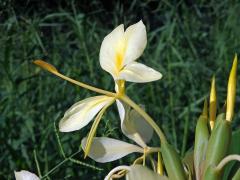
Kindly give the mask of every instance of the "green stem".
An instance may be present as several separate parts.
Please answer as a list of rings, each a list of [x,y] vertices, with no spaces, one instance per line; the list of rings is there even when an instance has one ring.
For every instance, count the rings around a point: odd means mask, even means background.
[[[120,99],[127,104],[137,111],[146,121],[150,124],[157,134],[159,136],[161,143],[166,142],[167,142],[166,138],[163,132],[162,131],[153,119],[140,107],[127,96],[125,95],[121,96],[118,98]]]
[[[77,81],[66,76],[58,72],[56,72],[52,73],[70,82],[86,89],[96,92],[100,94],[103,94],[111,97],[115,97],[116,95],[115,93],[101,89],[97,88],[81,82]]]
[[[63,164],[68,161],[73,157],[80,152],[82,151],[80,150],[78,150],[78,151],[74,153],[70,156],[62,161],[49,171],[42,177],[40,178],[43,179],[47,177],[47,176],[53,172],[59,167]]]
[[[34,159],[36,164],[39,177],[41,177],[42,176],[39,164],[37,157],[36,150],[33,151],[34,155]]]

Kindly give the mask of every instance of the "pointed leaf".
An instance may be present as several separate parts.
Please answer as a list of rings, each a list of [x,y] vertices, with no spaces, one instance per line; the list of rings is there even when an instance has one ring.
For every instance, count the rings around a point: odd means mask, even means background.
[[[206,153],[208,144],[209,135],[208,124],[208,120],[206,117],[206,116],[201,115],[198,120],[196,127],[195,134],[194,155],[194,164],[196,176],[197,180],[201,179],[203,174],[204,168],[204,162],[206,157]]]
[[[161,150],[164,163],[166,169],[170,180],[184,180],[186,179],[186,175],[184,169],[181,159],[179,155],[176,151],[171,145],[166,142],[163,142],[161,145]]]

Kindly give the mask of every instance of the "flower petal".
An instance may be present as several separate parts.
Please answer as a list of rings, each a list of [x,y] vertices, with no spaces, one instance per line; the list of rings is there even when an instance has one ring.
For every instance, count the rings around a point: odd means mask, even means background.
[[[130,171],[131,169],[131,167],[130,166],[122,165],[123,166],[118,166],[112,169],[107,175],[104,179],[105,180],[112,180],[111,176],[116,173],[122,170]]]
[[[18,180],[40,180],[40,178],[39,178],[34,174],[30,172],[25,170],[22,170],[18,172],[15,171],[14,173],[15,175],[15,179]]]
[[[114,77],[116,77],[118,72],[116,65],[116,60],[115,62],[116,56],[116,47],[124,38],[124,25],[122,24],[116,28],[109,34],[105,37],[101,45],[100,52],[100,64],[102,68],[103,69],[108,72]]]
[[[104,137],[95,137],[93,140],[91,149],[89,153],[89,157],[96,161],[101,163],[110,162],[121,158],[131,153],[136,152],[143,153],[143,149],[138,146],[134,145],[118,140],[110,138]],[[86,138],[83,138],[82,143],[82,148],[85,149],[86,143]]]
[[[59,128],[61,132],[68,132],[78,130],[87,125],[102,108],[109,103],[114,99],[113,97],[103,96],[94,96],[96,97],[91,97],[74,104],[64,115],[59,124]]]
[[[138,132],[145,143],[149,142],[151,139],[153,135],[154,130],[153,129],[146,121],[137,111],[133,110],[131,110],[129,114],[129,118],[125,120],[127,121],[131,121],[129,122],[133,124],[135,129],[136,129],[136,132]],[[142,109],[144,109],[143,106]]]
[[[153,133],[153,128],[145,121],[143,117],[138,114],[135,110],[130,110],[130,107],[126,105],[124,107],[123,103],[118,100],[116,102],[117,104],[120,117],[121,121],[121,128],[123,133],[129,138],[133,140],[142,147],[146,147],[146,145],[145,143],[149,142],[152,137]]]
[[[145,166],[139,165],[133,165],[130,168],[130,172],[129,170],[127,174],[126,175],[126,180],[147,180],[145,179],[150,180],[167,180],[169,179],[165,176],[161,176],[153,171],[149,169]]]
[[[135,60],[141,56],[145,48],[147,43],[147,39],[146,30],[145,26],[142,21],[140,21],[137,23],[132,25],[127,28],[124,35],[126,40],[127,44],[124,61],[124,65],[125,65]]]
[[[123,79],[127,81],[139,83],[149,82],[159,80],[162,76],[163,75],[159,72],[143,64],[135,62],[132,62],[124,67],[124,69],[120,72],[119,79]]]

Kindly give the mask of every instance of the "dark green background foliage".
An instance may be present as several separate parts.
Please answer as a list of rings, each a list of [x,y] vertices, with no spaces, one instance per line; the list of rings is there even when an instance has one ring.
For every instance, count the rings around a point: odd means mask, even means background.
[[[101,1],[97,0],[71,1],[66,0],[54,1],[44,1],[30,0],[26,1],[2,0],[0,4],[0,121],[0,179],[12,179],[14,170],[26,169],[38,173],[34,157],[34,149],[43,175],[60,162],[63,161],[54,131],[54,122],[58,122],[65,112],[73,103],[95,94],[68,83],[40,69],[32,64],[33,60],[41,58],[54,65],[63,73],[78,80],[109,90],[114,90],[113,78],[101,69],[98,58],[101,41],[113,28],[122,23],[128,26],[142,19],[147,26],[148,38],[148,44],[143,56],[138,60],[163,73],[163,77],[160,81],[144,84],[127,83],[127,94],[139,104],[145,104],[147,112],[153,117],[162,128],[170,141],[179,151],[182,155],[192,146],[197,116],[200,114],[204,98],[208,95],[212,75],[216,75],[218,98],[218,107],[221,108],[225,100],[228,75],[235,52],[239,54],[240,40],[240,3],[224,0],[180,1],[128,1],[124,2],[116,1]],[[102,179],[109,170],[119,164],[129,164],[133,159],[134,155],[112,163],[98,164],[89,159],[84,160],[81,152],[75,158],[105,169],[101,172],[70,162],[66,162],[50,175],[50,179],[76,179],[81,176],[85,179]],[[108,136],[122,139],[128,141],[119,130],[119,118],[114,105],[105,116],[97,132],[97,136]],[[77,151],[82,138],[86,136],[90,125],[82,130],[71,133],[59,133],[65,151],[67,156]],[[240,113],[236,111],[235,122],[235,129],[239,123]],[[155,137],[150,145],[157,145],[159,140]],[[236,110],[238,110],[240,100],[238,96]]]

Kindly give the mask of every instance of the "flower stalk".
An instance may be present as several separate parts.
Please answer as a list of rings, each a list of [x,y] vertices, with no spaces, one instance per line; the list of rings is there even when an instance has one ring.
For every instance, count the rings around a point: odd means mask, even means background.
[[[125,95],[119,97],[120,99],[121,100],[126,103],[138,112],[152,127],[155,131],[159,137],[161,142],[161,143],[166,142],[167,142],[166,138],[163,132],[162,131],[153,119],[140,107],[127,96]]]
[[[79,86],[97,93],[106,95],[111,97],[115,97],[116,95],[116,93],[115,93],[98,88],[95,87],[81,82],[77,81],[66,76],[60,73],[59,72],[54,66],[42,60],[35,60],[33,63],[38,66],[42,68],[59,77],[70,82]]]

